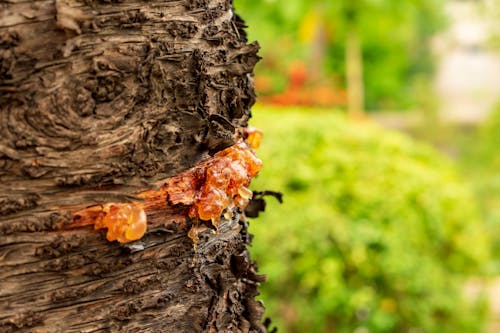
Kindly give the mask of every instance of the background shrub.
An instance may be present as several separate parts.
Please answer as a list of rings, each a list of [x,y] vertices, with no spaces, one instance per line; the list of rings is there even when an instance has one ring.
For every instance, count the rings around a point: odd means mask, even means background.
[[[280,206],[268,200],[273,207],[251,223],[251,231],[256,237],[252,251],[261,271],[269,275],[269,281],[262,285],[263,299],[270,314],[283,332],[477,332],[481,330],[482,313],[480,308],[463,301],[461,285],[466,276],[477,272],[488,259],[489,242],[474,199],[455,171],[451,162],[426,145],[419,144],[402,135],[386,131],[368,123],[354,123],[335,113],[285,111],[256,108],[252,124],[265,130],[265,139],[259,153],[266,166],[254,183],[253,188],[284,191],[284,204]]]
[[[488,231],[493,241],[494,263],[490,270],[498,274],[500,271],[500,167],[500,103],[498,103],[484,123],[483,123],[470,135],[465,136],[465,142],[459,148],[461,154],[459,161],[463,170],[476,193],[480,203],[480,207],[487,223]]]

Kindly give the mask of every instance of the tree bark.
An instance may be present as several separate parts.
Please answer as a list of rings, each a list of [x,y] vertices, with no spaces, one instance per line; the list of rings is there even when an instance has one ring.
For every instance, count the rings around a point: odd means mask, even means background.
[[[255,97],[251,75],[257,59],[258,44],[247,44],[243,22],[233,13],[231,0],[154,1],[58,0],[22,1],[0,1],[0,261],[0,332],[266,332],[261,322],[263,306],[254,300],[261,277],[256,274],[246,248],[249,238],[245,216],[238,207],[222,220],[215,233],[212,227],[200,231],[197,245],[188,237],[189,228],[201,222],[188,216],[183,205],[169,205],[165,197],[144,198],[137,194],[157,190],[172,178],[210,158],[214,153],[235,143],[237,128],[246,126]],[[108,242],[103,232],[93,230],[92,225],[75,224],[75,213],[90,206],[145,200],[148,228],[143,239],[129,243]]]

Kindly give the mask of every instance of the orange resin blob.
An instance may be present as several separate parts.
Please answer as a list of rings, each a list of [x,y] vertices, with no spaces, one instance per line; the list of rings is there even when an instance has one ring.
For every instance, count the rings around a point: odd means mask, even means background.
[[[209,161],[206,167],[205,180],[201,186],[195,197],[194,202],[189,212],[189,216],[212,222],[217,224],[224,210],[229,207],[235,205],[242,209],[246,207],[252,196],[252,192],[247,187],[250,183],[251,179],[256,176],[262,167],[262,163],[245,143],[240,143],[227,148],[215,154],[213,159]]]
[[[104,228],[108,228],[106,236],[108,241],[112,241],[116,240],[121,243],[129,242],[140,239],[145,234],[147,227],[147,221],[146,214],[141,204],[135,203],[109,203],[103,206],[103,214],[95,221],[94,228],[96,230]]]
[[[245,130],[245,131],[247,135],[246,140],[249,145],[252,149],[258,149],[262,140],[263,136],[263,132],[260,130],[254,127],[248,126]]]
[[[262,161],[255,156],[253,149],[258,147],[262,136],[262,132],[251,128],[242,133],[246,140],[240,142],[217,153],[213,157],[201,162],[192,168],[178,175],[171,178],[158,190],[147,190],[136,194],[144,202],[124,203],[108,203],[101,205],[94,205],[78,211],[73,214],[73,221],[70,225],[61,227],[79,227],[94,224],[94,230],[107,229],[107,240],[125,243],[142,238],[147,228],[147,220],[145,210],[152,211],[163,209],[167,209],[166,213],[171,214],[171,209],[181,209],[181,216],[183,220],[187,209],[189,217],[211,222],[216,228],[223,214],[226,219],[231,219],[234,206],[243,210],[248,204],[253,195],[252,191],[248,189],[251,179],[257,175],[262,167]],[[196,239],[195,235],[202,227],[195,223],[190,232],[191,238]]]

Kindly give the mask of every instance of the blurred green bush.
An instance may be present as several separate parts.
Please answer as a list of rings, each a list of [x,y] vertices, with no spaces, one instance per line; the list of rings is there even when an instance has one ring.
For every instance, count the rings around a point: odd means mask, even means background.
[[[490,235],[493,240],[493,251],[495,262],[495,266],[491,268],[495,273],[500,273],[500,167],[500,103],[498,103],[484,123],[480,125],[476,132],[472,135],[468,135],[466,141],[462,144],[459,161],[465,174],[472,185],[479,199],[482,212],[486,219]]]
[[[490,167],[496,170],[500,170],[500,156],[499,152],[500,136],[500,101],[494,108],[484,123],[480,126],[478,136],[478,141],[474,151],[476,154],[476,160],[481,162],[484,166]]]
[[[451,162],[426,145],[417,143],[402,135],[386,131],[368,123],[351,122],[336,113],[288,111],[256,108],[252,124],[265,130],[265,139],[258,153],[266,165],[252,188],[284,191],[284,204],[280,206],[269,201],[271,208],[251,223],[251,231],[255,236],[252,251],[261,271],[270,277],[261,289],[268,313],[278,325],[280,332],[480,332],[486,309],[462,300],[462,283],[469,274],[477,274],[489,257],[489,242],[474,199],[455,171]]]

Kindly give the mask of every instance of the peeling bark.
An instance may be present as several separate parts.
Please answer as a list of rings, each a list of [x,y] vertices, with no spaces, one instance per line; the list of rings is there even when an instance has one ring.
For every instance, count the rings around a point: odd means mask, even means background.
[[[187,217],[182,207],[163,207],[161,201],[147,210],[148,232],[140,241],[124,244],[106,242],[104,232],[93,231],[92,225],[63,230],[60,226],[72,222],[72,213],[93,205],[140,200],[135,194],[159,187],[170,179],[233,143],[235,128],[247,126],[250,108],[255,99],[251,75],[257,60],[258,44],[247,44],[242,21],[233,13],[230,0],[156,1],[55,0],[25,1],[9,0],[0,3],[0,260],[0,332],[266,332],[260,321],[263,308],[254,298],[262,278],[256,274],[247,252],[248,237],[244,214],[235,207],[230,220],[222,218],[218,233],[206,228],[195,248],[187,235],[189,228],[197,222]]]

